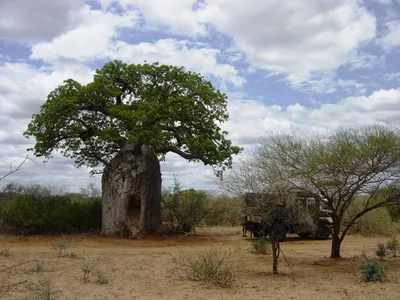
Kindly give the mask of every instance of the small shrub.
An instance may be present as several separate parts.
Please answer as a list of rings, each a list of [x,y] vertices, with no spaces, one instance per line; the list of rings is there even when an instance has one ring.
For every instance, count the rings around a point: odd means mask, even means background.
[[[55,250],[57,252],[58,256],[65,256],[66,252],[70,245],[70,243],[61,241],[58,241],[52,244],[53,250]]]
[[[363,255],[364,259],[362,262],[361,266],[362,280],[365,282],[383,282],[387,280],[387,271],[386,267],[379,265],[377,261],[373,259],[369,258],[365,255]]]
[[[44,263],[39,261],[36,261],[33,267],[26,270],[27,273],[39,273],[43,271],[44,271]]]
[[[92,262],[84,261],[81,266],[82,273],[82,279],[85,283],[86,282],[94,275],[95,271],[94,265]]]
[[[54,300],[56,299],[55,294],[58,292],[54,290],[50,279],[46,278],[42,278],[40,279],[39,279],[38,283],[34,283],[28,284],[26,288],[31,294],[33,298],[29,298],[31,299],[42,300]]]
[[[102,271],[98,270],[95,274],[96,278],[96,282],[100,284],[107,284],[111,281],[110,280]]]
[[[79,256],[74,252],[70,252],[66,254],[67,257],[73,259],[77,259]]]
[[[88,282],[91,278],[95,277],[95,282],[101,284],[108,284],[110,281],[109,277],[104,274],[104,272],[95,268],[95,264],[93,262],[85,261],[84,261],[81,266],[82,274],[82,279],[84,283]]]
[[[7,249],[1,249],[0,252],[0,256],[7,257],[11,256],[11,252],[9,248],[5,248]]]
[[[173,257],[173,262],[175,265],[177,271],[181,271],[188,279],[208,283],[215,284],[227,288],[232,287],[236,279],[235,280],[234,268],[229,259],[231,252],[224,252],[214,249],[213,249],[200,253],[198,257],[191,257],[184,253],[177,257]]]
[[[399,240],[395,237],[393,237],[393,238],[387,241],[386,245],[386,249],[391,253],[393,257],[396,257],[398,252],[400,248],[400,244]]]
[[[378,256],[382,261],[383,259],[386,255],[386,251],[385,244],[383,243],[378,243],[377,248],[375,252],[376,256]]]
[[[252,251],[256,253],[265,254],[270,254],[271,252],[271,244],[269,240],[265,238],[256,238],[252,240]]]

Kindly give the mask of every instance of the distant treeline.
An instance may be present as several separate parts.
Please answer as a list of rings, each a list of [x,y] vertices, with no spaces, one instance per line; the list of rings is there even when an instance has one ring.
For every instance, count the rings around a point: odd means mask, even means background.
[[[12,183],[5,186],[0,193],[0,228],[2,233],[23,235],[36,234],[51,234],[100,232],[101,228],[102,203],[101,193],[93,184],[81,189],[80,193],[64,193],[60,190],[39,185],[24,185]],[[188,232],[200,225],[210,225],[237,226],[241,224],[241,214],[243,202],[240,197],[216,196],[206,192],[192,189],[188,190],[167,189],[163,191],[162,204],[162,215],[165,227],[172,233]]]

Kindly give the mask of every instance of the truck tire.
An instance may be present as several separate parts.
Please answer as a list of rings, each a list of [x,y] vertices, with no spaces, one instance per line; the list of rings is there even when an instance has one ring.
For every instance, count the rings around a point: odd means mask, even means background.
[[[324,240],[328,239],[331,233],[331,229],[330,228],[327,224],[321,223],[320,225],[319,223],[317,230],[315,234],[315,238],[319,240]]]
[[[300,232],[298,233],[299,237],[304,238],[308,238],[310,234],[311,233],[305,232]]]

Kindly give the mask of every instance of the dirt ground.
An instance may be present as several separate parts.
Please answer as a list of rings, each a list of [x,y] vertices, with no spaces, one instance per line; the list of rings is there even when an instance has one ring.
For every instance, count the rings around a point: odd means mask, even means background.
[[[100,300],[107,299],[297,299],[400,299],[400,258],[386,258],[383,262],[390,270],[390,282],[384,283],[367,284],[361,282],[359,269],[360,261],[358,257],[362,251],[372,255],[373,249],[379,241],[387,241],[387,237],[373,237],[369,238],[349,236],[344,241],[342,253],[343,258],[339,260],[328,259],[331,241],[302,240],[292,235],[280,246],[294,270],[288,267],[281,255],[278,275],[271,275],[271,257],[250,253],[251,239],[241,237],[240,228],[200,228],[198,236],[163,237],[155,236],[139,240],[129,240],[83,235],[48,237],[18,237],[0,236],[0,249],[9,248],[10,256],[0,256],[0,284],[9,284],[25,281],[7,294],[0,296],[4,299],[33,299],[25,286],[30,282],[37,282],[40,277],[50,278],[58,299]],[[233,288],[227,289],[182,279],[179,274],[173,271],[172,255],[178,255],[182,249],[191,255],[211,248],[232,249],[237,276],[237,281]],[[83,283],[81,266],[84,261],[90,261],[111,280],[109,284],[99,284],[92,281]],[[75,252],[79,257],[75,259],[58,256],[51,246],[54,241],[66,241],[71,243],[68,252]],[[28,271],[37,265],[32,259],[43,263],[45,270],[39,273]],[[8,270],[4,270],[17,264],[21,265]]]

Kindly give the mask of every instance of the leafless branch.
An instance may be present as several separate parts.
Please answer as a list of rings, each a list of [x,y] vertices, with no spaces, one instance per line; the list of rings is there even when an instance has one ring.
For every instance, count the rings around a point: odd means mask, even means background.
[[[16,169],[12,170],[8,173],[5,175],[0,177],[0,180],[2,180],[12,174],[20,170],[20,169],[24,164],[27,160],[29,160],[35,163],[37,163],[32,160],[33,159],[30,159],[28,155],[24,158],[24,159]]]

